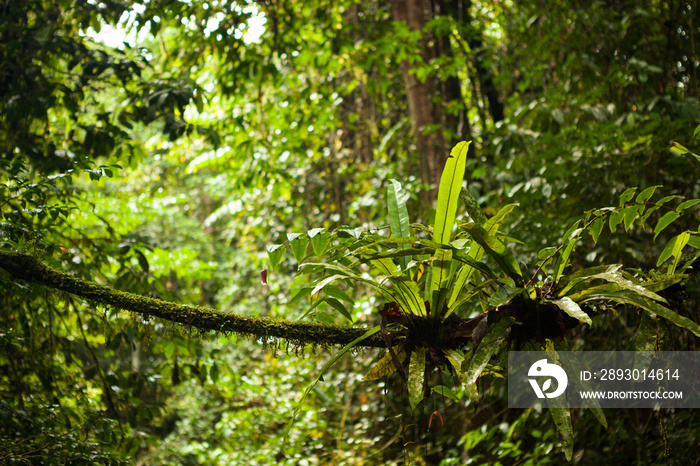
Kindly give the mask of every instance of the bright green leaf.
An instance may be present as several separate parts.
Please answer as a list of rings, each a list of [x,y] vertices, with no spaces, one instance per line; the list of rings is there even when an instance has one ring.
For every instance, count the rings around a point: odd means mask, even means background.
[[[441,177],[438,195],[437,205],[434,223],[433,241],[442,244],[447,244],[449,243],[459,201],[459,195],[464,177],[466,159],[469,146],[471,142],[460,142],[453,148],[447,161]]]
[[[634,187],[626,190],[620,195],[619,206],[621,207],[625,205],[629,200],[631,200],[635,193],[637,189],[638,188]]]
[[[267,248],[269,264],[271,271],[275,269],[280,262],[282,258],[286,252],[286,248],[280,244],[276,244],[274,245],[268,245]]]
[[[680,214],[674,211],[666,213],[660,220],[657,224],[654,230],[654,241],[659,233],[664,230],[667,226],[678,218],[679,218]]]

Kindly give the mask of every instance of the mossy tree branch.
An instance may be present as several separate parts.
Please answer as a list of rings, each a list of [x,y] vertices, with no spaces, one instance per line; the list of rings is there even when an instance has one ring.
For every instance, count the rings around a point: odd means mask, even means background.
[[[12,278],[38,284],[84,298],[90,301],[150,317],[156,317],[206,331],[228,332],[263,338],[277,338],[286,340],[296,344],[334,344],[345,345],[362,336],[368,329],[344,326],[333,326],[268,318],[255,318],[225,313],[215,309],[205,307],[179,304],[117,290],[52,269],[37,259],[29,255],[0,251],[0,267],[9,273]],[[385,340],[378,334],[359,342],[356,346],[386,348]]]

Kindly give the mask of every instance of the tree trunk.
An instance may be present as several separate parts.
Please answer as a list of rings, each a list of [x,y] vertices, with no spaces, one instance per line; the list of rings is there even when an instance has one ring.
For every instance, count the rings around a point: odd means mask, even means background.
[[[401,64],[409,106],[409,110],[416,141],[420,162],[422,180],[429,188],[423,196],[428,205],[434,204],[436,190],[439,183],[443,165],[448,152],[445,141],[440,130],[435,107],[431,101],[431,96],[434,92],[435,86],[432,78],[428,77],[423,83],[411,71],[414,66],[410,64],[408,60],[404,60]],[[424,0],[392,0],[392,11],[394,20],[407,23],[411,30],[422,31],[426,23],[425,4]],[[429,47],[424,33],[421,42],[421,58],[423,63],[428,63],[433,56],[433,52]]]

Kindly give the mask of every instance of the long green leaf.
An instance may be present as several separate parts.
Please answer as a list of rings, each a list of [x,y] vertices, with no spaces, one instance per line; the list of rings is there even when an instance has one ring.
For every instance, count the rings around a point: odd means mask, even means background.
[[[463,290],[471,276],[477,268],[467,264],[461,268],[456,278],[448,304],[448,309],[442,319],[446,319],[457,308],[456,304]],[[501,223],[504,221],[507,216],[518,204],[510,204],[503,207],[495,216],[490,219],[486,220],[482,213],[483,224],[484,228],[490,236],[495,236]],[[469,257],[476,262],[480,261],[485,250],[477,244],[472,245],[469,252]]]
[[[571,461],[573,454],[573,430],[570,409],[566,405],[565,397],[562,396],[554,398],[547,399],[549,410],[555,423],[557,430],[562,441],[562,448],[565,454],[567,461]]]
[[[363,380],[368,381],[376,380],[393,373],[396,369],[391,353],[388,350],[387,352],[378,363],[373,366],[370,370],[363,378]],[[404,362],[406,357],[405,344],[404,343],[394,346],[392,350],[399,362]]]
[[[417,283],[410,280],[406,277],[402,276],[396,265],[389,259],[380,259],[370,261],[394,284],[396,293],[400,299],[396,300],[399,305],[406,313],[421,316],[427,316],[426,308],[419,289]]]
[[[470,223],[462,226],[467,232],[484,250],[488,254],[496,261],[503,272],[515,281],[518,286],[523,286],[523,279],[521,270],[517,261],[513,255],[502,242],[495,237],[489,235],[485,229],[476,223]]]
[[[406,206],[406,197],[403,192],[401,184],[397,181],[391,178],[387,191],[387,196],[388,212],[391,231],[392,236],[398,238],[403,238],[411,236],[408,212]],[[410,256],[404,256],[399,258],[399,263],[401,266],[402,270],[406,270],[407,266],[410,261]],[[405,248],[409,245],[403,244],[399,248]]]
[[[570,316],[580,321],[586,323],[590,326],[592,326],[592,321],[590,317],[579,307],[579,305],[569,298],[565,297],[558,300],[551,301],[555,304],[566,313]]]
[[[510,328],[516,320],[511,317],[505,317],[500,319],[497,323],[488,328],[474,355],[471,359],[467,371],[462,375],[464,384],[467,389],[467,394],[472,402],[478,400],[478,393],[476,389],[476,382],[493,355],[499,351],[503,342],[510,332]]]
[[[430,288],[430,305],[431,312],[436,319],[441,314],[442,308],[446,293],[450,283],[452,259],[452,251],[439,249],[435,252],[435,256],[431,265]]]
[[[448,158],[440,181],[434,225],[433,241],[441,244],[445,244],[449,243],[459,201],[459,195],[464,177],[466,159],[469,146],[471,142],[463,142],[457,144],[452,150]]]
[[[424,397],[425,371],[426,352],[425,347],[419,347],[412,352],[409,366],[408,383],[409,402],[412,410],[414,410],[417,405]]]
[[[700,338],[700,325],[692,320],[682,316],[660,304],[646,297],[632,291],[624,290],[615,291],[605,290],[600,287],[594,287],[590,292],[584,293],[580,293],[581,299],[575,299],[574,295],[570,296],[575,302],[584,302],[594,300],[607,300],[638,307],[644,309],[653,314],[656,314],[672,322],[678,326],[687,329]]]

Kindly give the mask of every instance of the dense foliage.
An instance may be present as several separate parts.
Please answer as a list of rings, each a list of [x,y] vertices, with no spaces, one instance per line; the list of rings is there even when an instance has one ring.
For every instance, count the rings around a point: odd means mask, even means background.
[[[698,43],[700,20],[695,3],[683,1],[510,2],[380,1],[170,1],[0,0],[0,249],[29,254],[56,269],[124,291],[250,316],[295,319],[380,329],[386,303],[401,302],[402,271],[433,309],[404,307],[403,314],[440,320],[442,304],[465,321],[551,283],[546,299],[592,325],[578,325],[561,335],[520,335],[520,340],[563,348],[696,350],[700,303],[698,205],[700,194]],[[489,332],[499,345],[480,344],[466,335],[461,351],[433,361],[444,368],[480,345],[473,367],[425,375],[430,394],[412,369],[427,351],[406,362],[408,385],[377,350],[356,350],[341,357],[338,348],[241,338],[134,315],[19,280],[0,270],[0,461],[4,464],[479,464],[558,464],[571,455],[574,463],[688,464],[696,459],[699,422],[693,410],[605,410],[606,429],[598,412],[571,410],[570,429],[557,429],[548,411],[507,409],[501,369],[508,340]],[[473,140],[461,161],[468,191],[441,204],[438,187],[449,152],[460,140]],[[458,372],[478,366],[473,384],[461,384]],[[456,230],[435,230],[454,211]],[[393,276],[395,288],[384,284],[379,275]],[[410,328],[409,318],[392,322]]]

